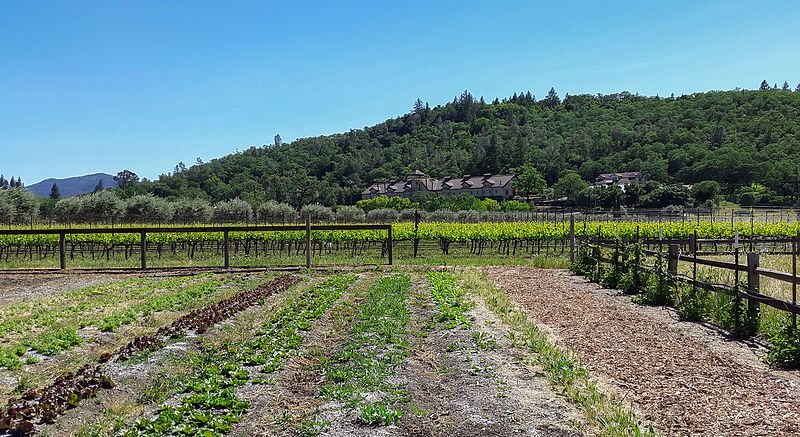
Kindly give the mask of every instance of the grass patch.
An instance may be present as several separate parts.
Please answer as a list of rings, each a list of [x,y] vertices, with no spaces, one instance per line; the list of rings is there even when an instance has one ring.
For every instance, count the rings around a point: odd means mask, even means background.
[[[525,312],[517,307],[506,293],[492,284],[484,275],[474,270],[466,270],[460,276],[465,289],[482,298],[489,308],[516,332],[515,336],[534,354],[533,361],[544,368],[546,376],[554,386],[560,388],[565,396],[582,410],[588,421],[598,429],[598,434],[605,436],[652,436],[657,435],[652,427],[646,424],[632,411],[603,393],[574,355],[550,342],[542,331],[530,320]]]

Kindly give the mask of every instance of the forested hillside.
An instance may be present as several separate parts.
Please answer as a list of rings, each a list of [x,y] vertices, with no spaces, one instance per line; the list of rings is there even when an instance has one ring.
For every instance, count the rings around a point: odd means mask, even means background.
[[[791,203],[798,188],[800,161],[800,91],[766,89],[709,92],[677,97],[645,97],[625,92],[611,95],[565,95],[562,100],[553,89],[540,101],[527,92],[489,103],[466,92],[446,105],[431,107],[418,100],[410,113],[374,126],[334,135],[307,138],[247,150],[163,176],[156,181],[134,184],[127,189],[128,194],[150,192],[163,197],[202,197],[215,201],[238,197],[255,204],[271,199],[299,205],[317,202],[327,205],[354,203],[363,189],[377,179],[398,179],[417,168],[433,176],[494,172],[512,172],[525,163],[533,163],[551,186],[567,169],[574,169],[589,182],[602,172],[644,170],[654,182],[688,184],[710,179],[720,183],[723,195],[755,190],[770,203]]]

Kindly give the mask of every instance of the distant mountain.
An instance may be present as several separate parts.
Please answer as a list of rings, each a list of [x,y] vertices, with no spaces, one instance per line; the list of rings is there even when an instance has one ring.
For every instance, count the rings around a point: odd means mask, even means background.
[[[50,178],[26,187],[29,191],[41,197],[49,197],[53,183],[56,183],[62,197],[74,196],[87,193],[91,193],[95,188],[99,180],[102,179],[104,188],[112,188],[117,186],[112,175],[103,173],[98,173],[89,175],[79,176],[61,179]]]

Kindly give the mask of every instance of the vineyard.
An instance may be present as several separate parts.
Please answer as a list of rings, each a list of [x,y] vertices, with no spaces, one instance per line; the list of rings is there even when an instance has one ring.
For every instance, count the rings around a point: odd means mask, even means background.
[[[102,233],[77,233],[78,230],[91,232],[92,228],[73,228],[63,234],[64,251],[72,267],[133,267],[137,265],[143,241],[152,266],[221,265],[219,258],[228,250],[238,266],[302,264],[307,248],[305,230],[260,231],[240,230],[245,226],[232,226],[224,228],[229,232],[209,231],[194,227],[192,232],[182,232],[180,227],[171,233],[162,228],[141,226]],[[419,261],[428,258],[438,263],[481,256],[518,258],[565,256],[569,249],[570,225],[567,221],[531,222],[441,223],[397,223],[392,225],[392,247],[400,262],[413,258]],[[800,223],[738,222],[734,223],[690,222],[575,222],[575,236],[608,239],[688,239],[695,231],[701,239],[747,237],[767,238],[798,235]],[[379,263],[389,255],[386,230],[381,229],[361,229],[357,230],[313,230],[310,234],[309,249],[322,263],[341,264]],[[59,265],[61,229],[45,227],[38,229],[19,227],[0,231],[0,268],[51,268]],[[153,229],[159,231],[142,234],[136,229]]]

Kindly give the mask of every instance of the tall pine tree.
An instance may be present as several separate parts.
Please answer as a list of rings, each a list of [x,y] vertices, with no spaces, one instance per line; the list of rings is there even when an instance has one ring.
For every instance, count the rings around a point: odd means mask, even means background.
[[[50,193],[49,198],[53,200],[57,200],[61,198],[60,190],[59,189],[55,181],[52,185]]]

